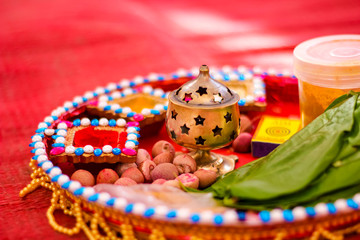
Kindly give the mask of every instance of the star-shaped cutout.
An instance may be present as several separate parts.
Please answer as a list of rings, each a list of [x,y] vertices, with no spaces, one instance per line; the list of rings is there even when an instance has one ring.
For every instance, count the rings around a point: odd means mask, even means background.
[[[232,120],[231,117],[232,119],[232,114],[228,112],[227,113],[224,117],[226,121],[226,123],[230,122]]]
[[[196,120],[196,125],[203,125],[203,123],[205,119],[206,118],[202,118],[199,114],[198,117],[194,118],[195,122]]]
[[[221,135],[222,128],[220,128],[217,126],[212,130],[214,134],[214,137],[219,135],[220,137]]]
[[[227,88],[228,93],[232,96],[233,96],[233,94],[229,88]]]
[[[188,133],[190,129],[190,128],[187,127],[185,123],[183,126],[180,126],[181,130],[181,133],[189,135],[188,134]]]
[[[190,95],[193,93],[185,93],[185,98],[184,96],[183,101],[185,101],[187,103],[192,100],[193,100],[192,96]]]
[[[206,140],[207,139],[203,139],[200,135],[198,138],[195,138],[196,144],[199,145],[204,145],[204,143]]]
[[[230,135],[230,141],[234,140],[236,136],[236,132],[234,130]]]
[[[171,115],[171,118],[176,120],[176,118],[178,114],[175,110],[172,110],[171,113],[172,117]]]
[[[176,140],[176,136],[177,137],[174,131],[172,130],[170,131],[171,137],[172,139]]]
[[[213,98],[214,102],[219,103],[221,103],[223,99],[223,98],[220,93],[216,94],[213,95],[214,99]]]
[[[207,94],[207,88],[199,87],[199,88],[196,92],[200,94],[201,97],[203,94]]]
[[[180,87],[176,92],[175,94],[178,95],[182,88]]]

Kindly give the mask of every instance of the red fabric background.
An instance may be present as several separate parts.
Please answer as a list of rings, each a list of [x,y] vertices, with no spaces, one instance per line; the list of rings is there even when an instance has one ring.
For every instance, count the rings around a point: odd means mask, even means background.
[[[18,0],[7,1],[1,0],[0,5],[0,184],[0,239],[68,239],[69,237],[56,232],[47,224],[46,211],[50,203],[50,192],[40,189],[23,199],[18,198],[18,192],[30,181],[28,163],[31,156],[28,144],[38,124],[51,110],[76,96],[101,85],[152,72],[171,72],[181,67],[188,68],[205,64],[218,66],[227,65],[236,66],[242,64],[250,66],[258,65],[262,67],[291,68],[291,53],[294,46],[304,40],[323,35],[349,33],[360,33],[360,0],[300,0],[292,1],[284,0],[220,1],[216,0],[200,1],[183,0],[179,1],[123,1],[109,0],[105,1],[35,0],[22,1]],[[79,234],[73,239],[84,239],[85,235]],[[281,107],[277,106],[274,111],[281,112]]]

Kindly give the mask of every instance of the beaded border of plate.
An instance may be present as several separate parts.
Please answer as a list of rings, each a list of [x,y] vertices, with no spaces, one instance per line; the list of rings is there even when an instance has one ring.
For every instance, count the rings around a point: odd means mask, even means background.
[[[206,211],[201,213],[193,212],[186,208],[174,209],[169,209],[165,206],[151,207],[141,203],[129,203],[125,198],[113,198],[107,193],[96,193],[93,187],[82,187],[80,183],[76,181],[71,181],[67,175],[64,175],[59,167],[53,165],[48,159],[43,141],[46,130],[63,114],[99,95],[129,86],[133,87],[142,84],[156,81],[160,81],[176,79],[180,77],[192,77],[198,74],[195,70],[189,71],[180,70],[176,73],[170,74],[166,79],[164,75],[151,74],[147,78],[137,77],[132,81],[126,80],[121,81],[119,84],[111,83],[106,88],[100,87],[93,92],[86,92],[83,97],[79,96],[75,97],[73,101],[66,101],[63,107],[59,107],[52,111],[50,116],[45,117],[44,122],[40,122],[30,145],[35,156],[32,157],[51,179],[52,182],[56,182],[64,189],[70,192],[75,196],[84,198],[91,202],[97,203],[103,206],[113,208],[121,211],[146,217],[170,221],[184,221],[192,223],[207,224],[211,223],[216,226],[233,225],[239,223],[252,226],[256,226],[275,223],[299,221],[312,218],[321,217],[331,214],[343,213],[359,209],[360,199],[360,193],[355,194],[353,198],[345,199],[339,199],[333,203],[319,203],[314,207],[308,207],[306,208],[299,206],[291,210],[274,209],[270,211],[262,211],[254,215],[244,211],[237,212],[233,209],[228,210],[222,214]],[[269,73],[259,72],[258,68],[251,70],[242,67],[232,70],[227,67],[223,67],[220,71],[215,70],[214,75],[225,77],[224,73],[233,76],[245,73],[244,72],[267,75],[282,76],[286,74],[282,73]],[[290,75],[294,79],[295,77]]]

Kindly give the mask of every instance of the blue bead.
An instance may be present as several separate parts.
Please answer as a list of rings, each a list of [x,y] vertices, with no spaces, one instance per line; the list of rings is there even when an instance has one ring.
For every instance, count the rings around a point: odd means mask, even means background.
[[[328,210],[330,214],[335,214],[337,211],[335,205],[332,203],[328,203],[326,204],[328,209]]]
[[[262,210],[259,214],[260,219],[264,222],[266,223],[270,221],[270,212],[265,210],[263,212]]]
[[[104,107],[104,110],[107,111],[111,109],[111,107],[112,106],[108,105]]]
[[[94,119],[91,121],[91,125],[94,126],[99,126],[99,120],[98,119]]]
[[[239,76],[239,80],[245,80],[245,78],[244,74],[240,74]]]
[[[352,208],[354,209],[358,209],[359,206],[358,205],[353,199],[347,199],[347,205]]]
[[[94,150],[94,155],[96,156],[100,156],[102,154],[102,150],[98,148]]]
[[[35,148],[31,150],[31,153],[35,153],[37,149],[38,148]]]
[[[138,127],[134,127],[136,131],[140,131],[140,128]]]
[[[125,94],[123,93],[121,93],[121,97],[125,97]]]
[[[217,225],[221,225],[223,222],[223,217],[220,215],[215,215],[214,219],[214,223]]]
[[[283,216],[286,221],[291,222],[295,219],[294,218],[293,214],[291,210],[288,209],[283,211]]]
[[[150,208],[148,209],[144,212],[144,216],[146,217],[150,217],[155,214],[155,209],[154,208]]]
[[[188,74],[187,72],[187,77],[193,77],[193,74],[189,72]]]
[[[165,99],[167,96],[165,92],[161,97]]]
[[[31,137],[31,138],[35,136],[41,136],[39,137],[44,138],[44,134],[38,133],[34,135]]]
[[[55,140],[60,137],[64,137],[60,135],[53,135],[52,138],[53,139]]]
[[[155,91],[153,89],[150,93],[150,95],[154,95]]]
[[[127,117],[133,117],[136,113],[135,112],[131,112],[127,114]]]
[[[116,87],[119,91],[120,90],[123,88],[118,84],[117,83]]]
[[[238,213],[238,217],[240,221],[242,221],[246,220],[246,212],[241,211],[239,212]]]
[[[130,87],[132,87],[136,86],[136,83],[134,82],[130,82],[129,86],[130,84]]]
[[[106,94],[110,93],[110,90],[106,88],[104,88],[104,93]]]
[[[82,155],[84,152],[83,148],[78,148],[76,149],[75,150],[75,154],[78,156]]]
[[[145,83],[149,83],[151,81],[149,79],[145,78],[144,78],[143,82]]]
[[[230,79],[229,75],[227,74],[226,73],[223,77],[225,81],[229,81]]]
[[[92,195],[87,199],[91,202],[97,201],[99,197],[99,193],[95,193],[97,194]]]
[[[312,207],[308,207],[305,209],[307,214],[311,217],[314,217],[316,214],[316,212],[314,208]]]
[[[192,222],[196,223],[200,221],[200,216],[197,214],[193,214],[191,217]]]
[[[134,140],[128,140],[126,141],[131,141],[132,142],[136,145],[140,144],[139,143],[138,141]]]
[[[50,180],[53,182],[57,182],[59,178],[61,175],[62,174],[60,174],[55,176]]]
[[[166,216],[168,217],[166,218],[175,218],[177,216],[177,212],[174,210],[172,210],[168,212]]]
[[[180,77],[176,74],[172,74],[172,78],[175,79],[179,78]]]
[[[140,138],[140,134],[136,133],[130,133],[127,135],[133,134],[137,136],[137,138]]]
[[[116,126],[116,120],[112,119],[110,119],[109,122],[109,126],[114,127]]]
[[[74,195],[77,196],[82,195],[85,189],[86,188],[82,187],[74,191]]]
[[[73,107],[78,107],[78,103],[74,102],[72,103]]]
[[[98,93],[94,92],[93,93],[94,97],[97,97],[98,95]]]
[[[118,148],[114,148],[113,147],[112,152],[114,155],[118,155],[121,154],[121,150]]]
[[[162,76],[158,76],[158,81],[163,81],[165,78]]]
[[[32,157],[32,159],[37,160],[39,156],[40,155],[36,155]]]
[[[48,169],[45,171],[48,175],[50,172],[54,167],[52,167]]]
[[[64,108],[64,109],[66,112],[69,111],[69,108],[65,107]]]
[[[149,111],[152,113],[150,114],[159,115],[160,113],[160,111],[153,109]]]
[[[65,189],[68,189],[72,181],[67,181],[69,182],[64,183],[61,187]]]
[[[29,144],[29,147],[34,147],[37,142],[33,142]]]
[[[43,164],[47,162],[50,162],[51,164],[51,161],[47,160],[46,161],[39,163],[38,164],[39,167],[42,167]]]
[[[246,100],[244,99],[240,99],[238,103],[239,106],[244,106],[246,104]]]
[[[80,119],[76,119],[73,121],[73,125],[76,126],[80,126],[81,124],[81,120]]]
[[[112,198],[110,199],[105,203],[109,206],[114,206],[116,198]]]
[[[108,100],[111,101],[113,100],[113,97],[112,96],[108,96]]]
[[[118,108],[120,109],[116,109],[115,112],[115,113],[119,113],[117,114],[122,113],[122,108]]]
[[[63,143],[56,143],[52,144],[52,147],[65,147],[65,144]]]
[[[82,97],[84,103],[85,102],[89,100],[85,97]]]
[[[128,204],[125,208],[125,212],[127,213],[131,213],[133,209],[133,204]]]
[[[168,108],[168,106],[164,106],[164,110],[167,110]]]
[[[50,116],[52,117],[55,122],[58,118],[57,116]]]
[[[42,133],[48,128],[40,128],[36,130],[36,133]]]

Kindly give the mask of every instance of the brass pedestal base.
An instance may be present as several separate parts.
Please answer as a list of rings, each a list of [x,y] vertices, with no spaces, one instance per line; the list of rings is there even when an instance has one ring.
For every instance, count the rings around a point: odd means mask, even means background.
[[[233,170],[234,170],[236,161],[239,159],[236,155],[229,155],[227,156],[219,154],[216,154],[209,151],[202,150],[198,150],[196,151],[190,152],[189,155],[194,158],[197,164],[197,168],[200,169],[204,169],[216,171],[219,176],[223,175]]]

